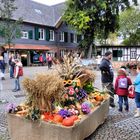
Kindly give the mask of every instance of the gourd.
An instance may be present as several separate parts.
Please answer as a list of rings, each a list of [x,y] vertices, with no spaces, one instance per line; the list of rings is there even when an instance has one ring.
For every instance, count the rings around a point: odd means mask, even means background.
[[[65,118],[64,120],[63,118],[62,125],[67,126],[73,126],[74,122],[75,121],[71,118]]]
[[[78,120],[78,116],[76,115],[72,115],[74,116],[69,117],[75,121]]]
[[[62,123],[63,119],[63,117],[61,116],[62,115],[56,114],[53,119],[54,122],[58,123]]]
[[[99,95],[96,95],[95,98],[96,101],[103,101],[103,97]]]

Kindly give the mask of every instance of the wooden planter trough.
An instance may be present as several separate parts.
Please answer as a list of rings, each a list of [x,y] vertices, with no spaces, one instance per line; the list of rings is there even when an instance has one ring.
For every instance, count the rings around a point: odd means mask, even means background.
[[[90,114],[83,117],[80,122],[71,127],[65,127],[60,125],[52,124],[47,122],[41,121],[43,122],[32,122],[29,120],[25,120],[24,118],[16,116],[17,115],[9,114],[7,116],[9,133],[12,140],[82,140],[90,135],[96,130],[99,125],[103,124],[105,120],[107,117],[109,110],[109,99],[108,99],[104,101],[103,101],[100,106],[99,106]]]

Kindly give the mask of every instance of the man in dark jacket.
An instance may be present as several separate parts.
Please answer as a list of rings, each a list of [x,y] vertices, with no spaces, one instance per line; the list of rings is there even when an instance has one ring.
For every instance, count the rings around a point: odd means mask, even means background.
[[[111,107],[115,107],[114,100],[114,93],[113,82],[114,74],[112,65],[110,61],[112,57],[112,52],[108,51],[105,53],[105,57],[103,58],[99,67],[101,71],[101,78],[103,89],[109,90],[108,91],[110,95],[110,105]]]

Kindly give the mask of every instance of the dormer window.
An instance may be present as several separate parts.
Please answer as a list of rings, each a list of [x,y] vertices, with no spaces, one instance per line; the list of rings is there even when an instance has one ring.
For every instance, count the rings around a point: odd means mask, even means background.
[[[36,13],[41,14],[42,14],[41,10],[37,9],[34,9]]]

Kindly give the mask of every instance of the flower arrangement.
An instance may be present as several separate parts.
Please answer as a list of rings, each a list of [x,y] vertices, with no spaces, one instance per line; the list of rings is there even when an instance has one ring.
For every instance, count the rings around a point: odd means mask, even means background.
[[[128,61],[130,62],[126,63],[126,68],[131,69],[137,69],[137,61]]]
[[[102,93],[98,91],[93,87],[93,83],[95,79],[95,75],[92,70],[89,70],[86,68],[81,67],[77,64],[75,62],[73,57],[68,55],[64,57],[64,61],[63,62],[56,72],[56,69],[53,73],[49,74],[38,74],[34,79],[26,78],[23,81],[23,86],[27,94],[27,98],[25,104],[20,106],[20,108],[15,107],[13,104],[8,106],[8,112],[17,114],[33,121],[41,120],[53,123],[57,123],[66,126],[71,126],[80,121],[81,116],[87,114],[85,115],[90,114],[92,110],[104,100],[108,97],[106,93]]]

